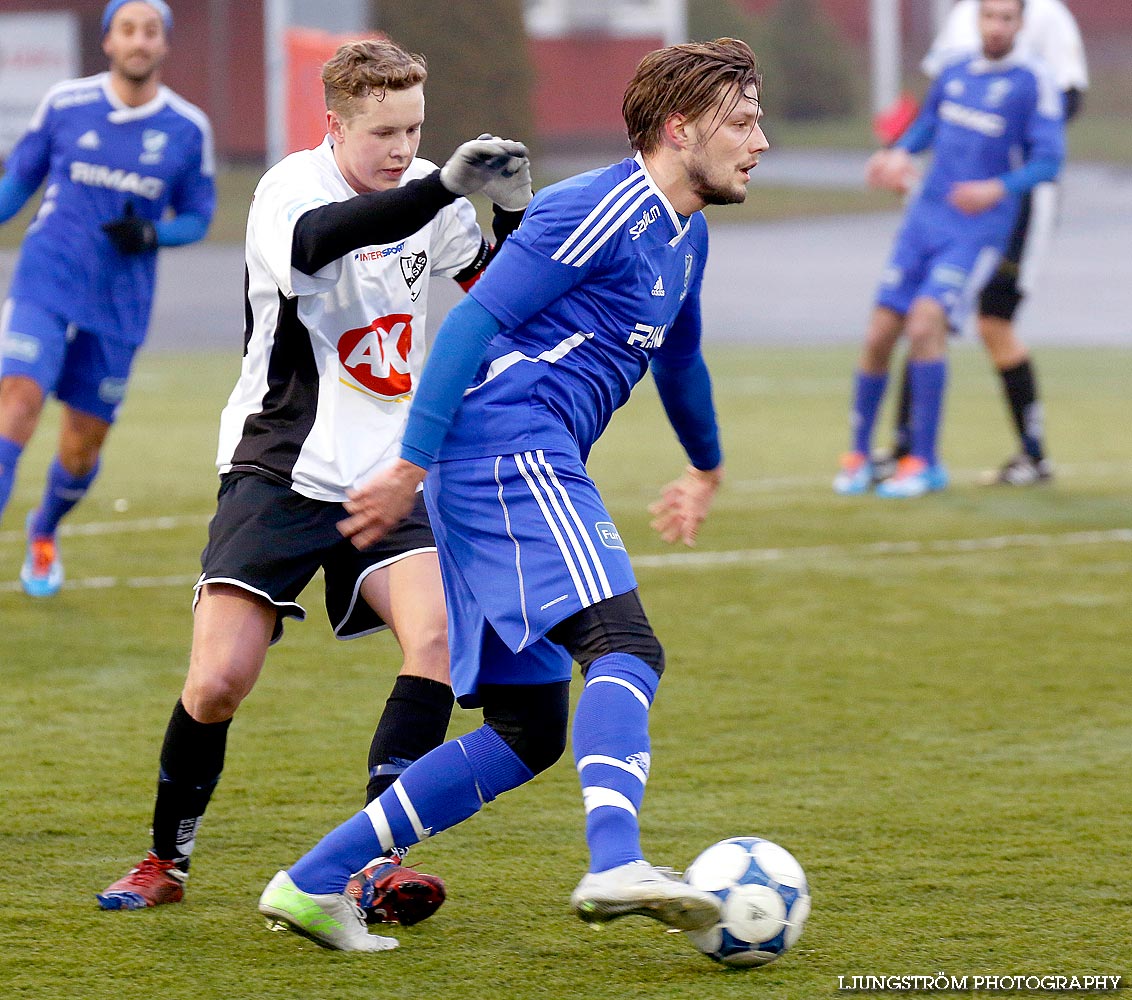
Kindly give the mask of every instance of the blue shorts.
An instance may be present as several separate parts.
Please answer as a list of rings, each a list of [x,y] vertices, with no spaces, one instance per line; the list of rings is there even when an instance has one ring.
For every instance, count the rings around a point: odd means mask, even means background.
[[[129,375],[139,345],[106,338],[76,327],[61,316],[27,300],[8,299],[0,312],[0,377],[23,376],[34,380],[46,395],[54,394],[58,400],[75,409],[112,424],[124,399]]]
[[[952,331],[961,328],[983,288],[997,267],[1010,233],[1012,219],[994,211],[975,217],[966,216],[947,205],[923,201],[915,203],[906,215],[881,281],[875,303],[905,315],[917,298],[926,297],[940,302]]]
[[[476,706],[478,684],[544,684],[570,679],[572,662],[564,648],[544,637],[548,630],[571,615],[606,598],[632,591],[637,586],[627,551],[579,457],[535,451],[503,456],[439,462],[430,472],[425,485],[425,498],[438,550],[448,612],[452,687],[464,707]]]

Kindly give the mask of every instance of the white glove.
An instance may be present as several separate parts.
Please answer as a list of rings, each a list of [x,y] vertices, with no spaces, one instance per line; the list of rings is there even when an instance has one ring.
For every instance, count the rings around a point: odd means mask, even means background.
[[[441,169],[440,178],[442,185],[452,193],[464,196],[480,191],[489,180],[505,171],[516,173],[527,159],[527,147],[519,142],[491,137],[466,142],[459,146]]]
[[[491,200],[493,204],[504,211],[515,212],[523,211],[530,202],[533,196],[529,158],[514,159],[511,165],[489,179],[479,192]]]

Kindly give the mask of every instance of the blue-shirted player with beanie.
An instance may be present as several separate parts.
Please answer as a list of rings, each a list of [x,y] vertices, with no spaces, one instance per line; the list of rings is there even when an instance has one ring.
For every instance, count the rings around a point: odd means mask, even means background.
[[[579,918],[595,924],[636,913],[688,930],[717,922],[719,901],[645,861],[637,818],[650,770],[649,713],[664,667],[664,654],[644,612],[626,548],[585,466],[589,449],[650,367],[667,415],[691,464],[652,507],[653,525],[666,540],[692,543],[722,479],[723,465],[709,377],[701,351],[700,293],[707,251],[705,205],[743,202],[750,174],[768,145],[760,126],[759,81],[754,54],[739,40],[669,46],[645,56],[625,93],[623,111],[635,157],[554,185],[536,195],[523,221],[465,301],[452,311],[440,330],[410,413],[399,460],[353,494],[341,530],[359,546],[370,544],[404,516],[422,480],[439,553],[448,611],[452,686],[463,707],[482,707],[485,725],[418,758],[390,788],[267,886],[258,907],[269,919],[334,949],[376,951],[396,943],[367,933],[344,889],[351,874],[374,855],[405,847],[469,818],[487,803],[555,763],[566,747],[571,661],[579,662],[585,680],[573,723],[573,753],[582,788],[590,866],[570,900]]]
[[[98,471],[100,450],[124,396],[132,361],[146,334],[155,286],[157,248],[190,243],[204,237],[215,205],[213,144],[209,123],[201,111],[160,83],[161,67],[167,53],[173,15],[163,0],[110,0],[102,16],[103,50],[110,62],[107,73],[60,83],[49,91],[7,161],[0,182],[0,223],[13,217],[45,181],[42,202],[24,240],[0,322],[0,515],[10,499],[19,457],[35,431],[46,397],[53,393],[63,406],[59,443],[39,506],[27,517],[28,551],[20,576],[25,591],[34,598],[55,595],[64,578],[55,538],[58,523],[88,491]]]
[[[910,205],[881,283],[855,382],[850,450],[844,455],[833,488],[844,495],[869,491],[874,476],[869,458],[871,434],[886,388],[891,354],[902,333],[909,339],[910,453],[899,461],[895,473],[875,487],[879,497],[912,498],[945,488],[949,479],[936,451],[946,383],[946,349],[949,330],[959,330],[997,266],[1011,234],[1024,192],[1057,176],[1064,157],[1063,100],[1051,76],[1035,62],[1014,53],[1014,40],[1022,26],[1023,0],[980,0],[979,18],[982,52],[950,64],[937,77],[915,122],[893,147],[874,154],[866,171],[871,185],[905,192],[916,176],[912,156],[931,147],[934,157],[919,192]]]

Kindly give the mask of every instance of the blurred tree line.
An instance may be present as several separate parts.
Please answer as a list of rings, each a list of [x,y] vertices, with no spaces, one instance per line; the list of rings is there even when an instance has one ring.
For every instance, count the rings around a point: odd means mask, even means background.
[[[426,89],[426,121],[421,148],[423,156],[442,161],[458,143],[484,132],[530,139],[534,134],[531,97],[534,77],[523,25],[523,0],[479,0],[475,3],[459,3],[452,0],[371,0],[371,24],[411,51],[423,53],[429,62],[429,79]],[[813,0],[782,0],[765,16],[750,15],[734,0],[688,0],[688,34],[695,41],[727,36],[746,40],[757,54],[764,77],[764,102],[776,118],[809,120],[847,116],[861,106],[864,79],[856,58]],[[580,92],[584,95],[585,66],[579,67]]]
[[[459,3],[452,0],[371,0],[371,24],[410,51],[426,56],[429,73],[426,89],[426,122],[422,133],[421,154],[442,164],[455,146],[484,132],[527,140],[533,135],[531,97],[533,81],[523,20],[523,0],[478,0],[474,3]]]

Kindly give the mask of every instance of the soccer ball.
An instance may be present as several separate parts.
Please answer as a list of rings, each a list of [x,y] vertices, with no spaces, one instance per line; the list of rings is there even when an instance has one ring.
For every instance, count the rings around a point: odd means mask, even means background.
[[[714,844],[697,857],[685,874],[685,880],[694,887],[716,894],[722,902],[721,920],[712,928],[684,933],[696,949],[728,967],[754,967],[772,962],[798,941],[811,908],[811,899],[805,873],[793,856],[783,848],[767,840],[755,837],[736,837]]]

